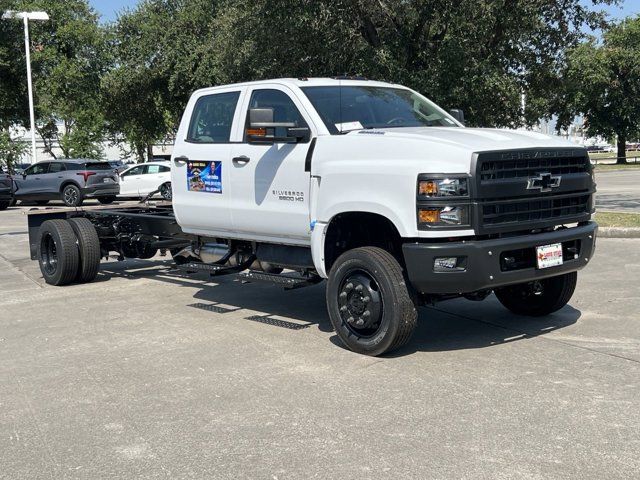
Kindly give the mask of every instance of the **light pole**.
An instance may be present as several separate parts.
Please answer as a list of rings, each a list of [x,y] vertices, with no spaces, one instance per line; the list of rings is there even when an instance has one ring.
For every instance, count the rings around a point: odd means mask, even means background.
[[[26,60],[29,102],[30,123],[32,150],[32,161],[34,164],[37,160],[36,142],[35,133],[35,120],[33,94],[31,71],[29,32],[28,24],[29,20],[44,21],[49,20],[49,17],[47,13],[42,11],[32,12],[27,12],[7,11],[2,15],[2,19],[23,19],[24,26],[25,44]]]

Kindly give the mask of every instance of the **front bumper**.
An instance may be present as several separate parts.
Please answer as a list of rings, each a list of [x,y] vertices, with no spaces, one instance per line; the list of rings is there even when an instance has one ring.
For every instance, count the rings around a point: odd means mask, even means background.
[[[588,222],[580,226],[542,233],[487,240],[434,243],[407,243],[403,245],[403,252],[409,280],[413,287],[421,293],[442,294],[461,294],[550,277],[579,270],[589,262],[595,250],[597,227],[596,222]],[[540,270],[535,267],[535,247],[562,242],[564,249],[570,249],[572,257],[565,256],[564,264]],[[434,272],[434,261],[435,257],[465,257],[463,271]],[[507,258],[518,258],[517,264],[507,264]]]
[[[98,184],[87,186],[81,189],[83,197],[88,198],[103,196],[117,196],[120,192],[120,188],[118,183],[108,183],[106,184]]]

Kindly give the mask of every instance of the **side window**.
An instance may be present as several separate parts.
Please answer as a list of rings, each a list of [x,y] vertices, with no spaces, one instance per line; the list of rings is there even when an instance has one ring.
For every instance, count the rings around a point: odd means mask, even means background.
[[[57,173],[61,172],[66,171],[65,165],[62,163],[53,162],[55,163],[51,163],[49,168],[48,173]]]
[[[229,142],[232,128],[233,119],[240,92],[228,92],[201,97],[197,101],[192,116],[186,141],[197,143],[222,143]]]
[[[147,171],[144,173],[151,174],[158,174],[160,171],[160,165],[147,165]]]
[[[308,127],[308,126],[295,104],[287,94],[282,91],[274,89],[262,89],[253,91],[249,105],[249,108],[273,108],[274,112],[274,122],[281,123],[294,123],[296,127]],[[288,135],[285,127],[279,127],[275,129],[275,136],[280,137],[284,137]],[[248,124],[248,114],[247,116],[247,126]]]
[[[170,172],[170,167],[164,166],[160,166],[160,173],[165,173]]]
[[[138,175],[142,174],[145,166],[141,165],[132,168],[123,174],[123,176]]]
[[[38,175],[47,173],[49,163],[43,162],[44,163],[39,163],[32,166],[25,170],[25,174],[28,175]]]

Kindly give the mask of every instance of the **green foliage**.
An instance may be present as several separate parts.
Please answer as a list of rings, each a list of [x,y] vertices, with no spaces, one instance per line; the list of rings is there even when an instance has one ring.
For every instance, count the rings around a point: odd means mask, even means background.
[[[98,158],[101,154],[100,149],[86,143],[99,142],[102,136],[104,123],[101,119],[99,80],[109,67],[109,58],[107,54],[104,29],[100,28],[96,15],[85,0],[5,0],[3,8],[18,10],[46,10],[51,20],[43,22],[30,22],[31,52],[37,124],[38,131],[45,141],[45,147],[51,154],[54,141],[58,141],[65,157],[82,154]],[[0,68],[2,64],[3,53],[11,58],[5,74],[0,74],[0,98],[9,98],[11,111],[2,112],[5,125],[18,123],[28,127],[28,112],[26,102],[26,79],[22,25],[18,20],[0,22],[4,35],[0,48]],[[58,128],[59,123],[64,129]]]
[[[21,157],[29,147],[26,143],[19,142],[12,139],[8,131],[4,130],[0,130],[0,166],[4,166],[7,171],[11,171],[13,164],[19,161]]]
[[[347,73],[405,84],[427,95],[445,108],[463,108],[470,126],[517,126],[532,123],[575,104],[570,95],[556,96],[562,90],[565,52],[579,44],[585,26],[596,28],[604,26],[603,16],[580,0],[409,0],[403,2],[387,0],[143,0],[132,10],[123,12],[114,24],[101,26],[86,0],[2,0],[6,8],[47,10],[52,21],[32,23],[32,43],[38,129],[50,151],[57,140],[67,156],[101,156],[97,141],[107,134],[115,142],[127,142],[140,159],[149,154],[151,144],[173,135],[187,100],[194,89],[220,84],[277,77],[333,76]],[[15,22],[0,22],[0,127],[26,122],[26,97],[21,25]],[[527,94],[527,110],[521,112],[520,94]],[[618,0],[593,0],[593,5],[614,3]]]
[[[626,140],[640,136],[640,81],[640,16],[613,26],[604,33],[601,44],[592,39],[580,45],[569,52],[565,76],[564,114],[560,117],[561,123],[567,124],[573,116],[578,113],[585,115],[585,121],[589,135],[600,135],[605,137],[618,136],[618,156],[623,158],[624,163]]]
[[[214,21],[213,46],[203,62],[208,66],[209,78],[225,82],[287,76],[335,75],[348,72],[404,84],[423,93],[446,108],[463,107],[470,125],[495,126],[517,126],[523,123],[520,98],[526,92],[528,100],[524,121],[530,124],[550,115],[553,99],[550,93],[561,81],[558,75],[566,48],[575,45],[582,38],[581,28],[585,25],[596,27],[602,25],[602,15],[587,8],[578,0],[559,2],[552,0],[460,0],[456,1],[422,0],[399,2],[379,0],[228,0]]]

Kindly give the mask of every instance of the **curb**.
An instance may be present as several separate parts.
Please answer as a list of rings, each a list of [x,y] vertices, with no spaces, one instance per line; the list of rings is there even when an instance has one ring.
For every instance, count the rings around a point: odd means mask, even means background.
[[[599,227],[597,233],[598,237],[603,238],[640,238],[640,228],[631,227],[627,228],[623,227]]]

